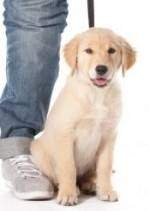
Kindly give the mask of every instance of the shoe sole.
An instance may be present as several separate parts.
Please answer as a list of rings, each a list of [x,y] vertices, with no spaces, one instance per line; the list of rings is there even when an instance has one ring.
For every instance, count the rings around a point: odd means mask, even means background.
[[[13,192],[16,197],[16,198],[24,200],[45,200],[52,199],[54,194],[47,191],[48,192],[38,191],[31,192],[25,193],[21,193],[14,191]]]
[[[48,191],[36,191],[25,193],[16,192],[14,189],[14,188],[11,182],[7,180],[5,180],[5,183],[8,188],[11,189],[11,190],[15,196],[16,198],[24,200],[45,200],[52,199],[54,195],[54,194],[53,190],[52,192]]]

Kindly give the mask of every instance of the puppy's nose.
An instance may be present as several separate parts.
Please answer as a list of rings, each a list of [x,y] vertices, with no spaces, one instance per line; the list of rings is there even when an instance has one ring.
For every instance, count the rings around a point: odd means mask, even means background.
[[[108,71],[108,70],[107,66],[103,65],[99,65],[97,66],[96,67],[96,73],[102,76],[103,75]]]

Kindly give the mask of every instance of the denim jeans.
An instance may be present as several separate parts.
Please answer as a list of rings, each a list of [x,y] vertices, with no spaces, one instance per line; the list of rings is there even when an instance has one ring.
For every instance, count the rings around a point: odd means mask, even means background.
[[[4,15],[4,23],[6,27],[7,49],[6,71],[7,81],[0,100],[0,126],[1,130],[0,147],[0,158],[5,159],[16,155],[28,153],[31,140],[43,129],[53,88],[58,75],[59,63],[59,52],[60,48],[61,34],[66,24],[66,19],[68,11],[67,0],[5,0],[4,3],[5,10]]]

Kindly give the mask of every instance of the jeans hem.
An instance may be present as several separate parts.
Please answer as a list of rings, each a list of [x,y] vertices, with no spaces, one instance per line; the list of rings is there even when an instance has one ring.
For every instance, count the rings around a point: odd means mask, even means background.
[[[30,154],[30,146],[31,142],[33,139],[26,137],[7,137],[9,138],[4,138],[0,139],[0,159],[6,159],[19,155],[26,154]]]

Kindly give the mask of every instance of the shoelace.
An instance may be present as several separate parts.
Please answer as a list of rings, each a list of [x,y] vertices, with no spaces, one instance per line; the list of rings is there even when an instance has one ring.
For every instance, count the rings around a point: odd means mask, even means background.
[[[31,159],[31,156],[29,155],[20,155],[13,158],[10,158],[10,162],[12,166],[16,168],[18,175],[19,173],[21,177],[26,178],[30,177],[31,178],[35,178],[40,176],[41,174],[41,172],[36,168]]]

